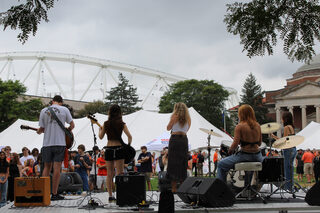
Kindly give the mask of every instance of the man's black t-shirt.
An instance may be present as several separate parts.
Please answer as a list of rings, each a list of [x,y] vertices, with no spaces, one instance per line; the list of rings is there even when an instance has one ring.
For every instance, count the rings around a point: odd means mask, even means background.
[[[198,154],[198,163],[203,163],[204,161],[204,156],[202,154]]]
[[[145,152],[147,153],[141,153],[138,158],[138,160],[140,160],[145,157],[149,157],[149,160],[145,162],[141,163],[139,171],[142,172],[152,172],[152,157],[150,152]]]

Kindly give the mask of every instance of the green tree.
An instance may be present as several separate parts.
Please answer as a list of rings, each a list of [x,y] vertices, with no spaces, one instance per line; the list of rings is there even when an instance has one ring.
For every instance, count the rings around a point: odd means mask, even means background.
[[[84,108],[78,111],[77,116],[78,117],[84,117],[88,115],[89,114],[99,113],[103,114],[107,114],[107,105],[102,101],[94,101],[94,102],[86,104]]]
[[[18,6],[13,6],[8,10],[4,12],[0,12],[0,24],[3,24],[4,30],[8,27],[14,30],[19,29],[22,31],[18,36],[18,40],[24,44],[28,39],[31,32],[34,37],[38,29],[38,24],[43,20],[47,22],[49,21],[47,15],[48,10],[54,7],[55,0],[26,0],[26,2],[22,4],[16,5]]]
[[[192,79],[190,80],[180,81],[171,85],[168,91],[164,93],[160,100],[159,107],[161,113],[169,113],[173,111],[173,107],[175,103],[180,102],[184,102],[188,107],[192,107],[198,112],[207,120],[216,127],[223,128],[222,114],[224,106],[224,101],[226,101],[229,94],[220,84],[216,83],[212,80],[198,80]],[[228,123],[227,130],[229,130],[230,126]]]
[[[247,51],[247,56],[251,57],[256,56],[263,56],[267,51],[268,55],[273,55],[273,46],[276,46],[279,37],[283,42],[283,52],[293,61],[309,61],[315,53],[314,48],[316,40],[320,41],[320,6],[318,0],[253,0],[246,3],[242,3],[236,2],[232,4],[227,4],[227,13],[224,20],[227,26],[227,31],[240,36],[241,43],[243,46],[243,51]]]
[[[252,106],[255,112],[256,118],[258,122],[258,123],[263,124],[269,121],[266,116],[267,112],[268,114],[268,109],[264,106],[262,101],[264,92],[262,90],[260,85],[256,83],[256,78],[251,72],[246,79],[242,89],[241,102],[241,104],[248,104]]]
[[[41,109],[44,107],[40,99],[28,99],[22,98],[22,101],[17,99],[26,91],[26,87],[18,81],[11,81],[13,80],[6,81],[2,81],[0,78],[0,132],[6,128],[19,118],[23,119],[32,120],[38,120]]]
[[[119,79],[118,85],[116,87],[112,88],[111,89],[106,97],[106,103],[107,107],[113,104],[117,104],[121,107],[123,114],[128,114],[132,113],[141,109],[142,108],[137,106],[138,102],[141,102],[137,94],[137,88],[133,87],[133,85],[129,84],[129,82],[121,72],[118,77]]]

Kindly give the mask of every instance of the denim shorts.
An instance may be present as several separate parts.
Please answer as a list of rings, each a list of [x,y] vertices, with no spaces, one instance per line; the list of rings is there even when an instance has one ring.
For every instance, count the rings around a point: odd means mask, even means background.
[[[64,160],[65,150],[66,147],[64,146],[50,146],[46,147],[43,147],[41,151],[42,155],[43,162],[47,163],[54,162],[62,162]]]

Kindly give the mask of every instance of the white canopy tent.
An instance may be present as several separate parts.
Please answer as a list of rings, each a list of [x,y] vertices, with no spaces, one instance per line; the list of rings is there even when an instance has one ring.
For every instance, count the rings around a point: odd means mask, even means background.
[[[137,150],[139,150],[141,146],[145,145],[152,140],[166,131],[166,127],[170,119],[171,113],[158,113],[141,110],[123,117],[123,120],[127,125],[133,137],[132,146]],[[13,152],[21,152],[22,147],[26,146],[30,149],[35,148],[41,149],[42,145],[43,135],[38,135],[34,130],[24,131],[20,130],[20,125],[27,125],[33,127],[38,127],[38,122],[28,121],[19,119],[0,134],[0,146],[10,145]],[[211,124],[206,120],[196,111],[192,108],[189,109],[192,122],[191,127],[188,133],[188,137],[190,145],[190,149],[192,150],[207,146],[207,134],[198,129],[201,128],[210,129],[223,136],[221,137],[211,136],[211,146],[220,146],[221,140],[232,140],[231,137]],[[75,124],[75,128],[73,131],[75,138],[75,145],[72,150],[75,150],[79,144],[84,144],[87,150],[91,150],[94,144],[92,129],[90,119],[86,118],[74,119]],[[98,137],[98,133],[99,129],[97,125],[94,125],[94,130],[97,137],[97,145],[101,148],[106,145],[107,141],[106,136],[102,141]],[[96,113],[95,118],[102,124],[108,117],[107,115]],[[123,138],[125,142],[128,141],[124,133]]]
[[[304,150],[309,148],[310,149],[314,149],[312,148],[319,149],[320,149],[320,124],[312,121],[312,122],[307,125],[304,129],[300,131],[297,135],[304,136],[305,139],[303,143],[297,146],[297,149],[302,149]]]

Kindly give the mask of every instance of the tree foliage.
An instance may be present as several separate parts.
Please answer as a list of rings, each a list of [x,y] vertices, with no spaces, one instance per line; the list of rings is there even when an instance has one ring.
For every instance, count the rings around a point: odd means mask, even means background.
[[[5,12],[0,13],[0,24],[4,24],[4,31],[8,26],[15,31],[18,27],[21,31],[18,36],[18,40],[24,44],[28,39],[31,32],[34,37],[38,29],[38,24],[43,20],[47,22],[50,20],[48,20],[47,11],[54,7],[54,0],[26,0],[26,2],[22,4],[16,6],[12,6],[10,9]]]
[[[260,85],[256,83],[256,78],[251,72],[246,79],[242,89],[241,102],[241,104],[248,104],[252,106],[255,112],[256,118],[258,122],[258,123],[263,124],[269,121],[266,116],[267,112],[268,114],[268,110],[263,104],[263,98],[264,90],[263,92]]]
[[[107,114],[107,105],[102,101],[94,101],[94,102],[86,104],[84,108],[78,111],[77,117],[84,117],[88,115],[89,114],[99,113],[103,114]]]
[[[235,35],[239,35],[243,46],[243,51],[247,51],[247,56],[251,57],[256,56],[263,56],[267,51],[268,55],[273,55],[273,48],[277,43],[279,37],[283,42],[283,52],[293,61],[309,61],[315,53],[314,49],[315,39],[320,41],[320,6],[318,0],[253,0],[246,3],[242,3],[236,2],[232,4],[227,4],[227,13],[224,20],[227,26],[227,30]]]
[[[206,119],[211,123],[216,126],[222,128],[223,126],[222,118],[222,114],[224,106],[224,101],[226,101],[228,97],[229,93],[219,84],[211,80],[197,80],[194,79],[190,80],[180,81],[176,83],[171,85],[168,91],[164,93],[160,100],[159,107],[161,113],[169,113],[173,111],[174,104],[178,102],[184,102],[188,107],[192,107],[202,115]],[[228,128],[231,125],[227,125]]]
[[[112,88],[111,89],[106,97],[106,105],[109,106],[112,104],[117,104],[121,107],[123,114],[128,114],[132,113],[141,109],[142,108],[137,106],[138,102],[141,102],[137,94],[137,88],[133,87],[133,85],[129,84],[129,82],[121,72],[118,77],[119,79],[118,85],[116,87]]]
[[[19,118],[29,120],[38,120],[41,109],[44,107],[40,99],[28,99],[22,98],[22,101],[17,99],[26,91],[26,87],[18,81],[2,81],[0,78],[0,132],[6,128]]]

